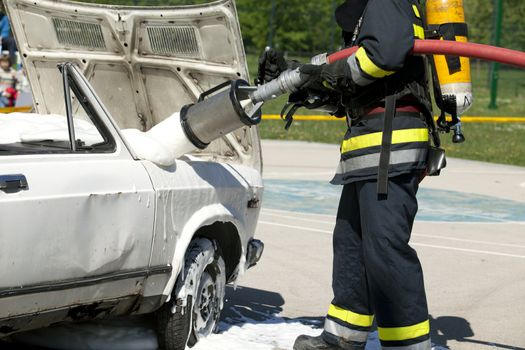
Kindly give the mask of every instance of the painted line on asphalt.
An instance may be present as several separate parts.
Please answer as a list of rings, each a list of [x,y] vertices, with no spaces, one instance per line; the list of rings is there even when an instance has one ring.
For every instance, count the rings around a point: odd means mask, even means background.
[[[435,224],[442,224],[475,225],[525,225],[525,222],[519,221],[509,221],[487,222],[480,222],[458,221],[439,221],[429,220],[421,221],[416,219],[416,223]],[[310,221],[311,219],[306,220],[298,216],[284,216],[280,213],[295,215],[303,215],[325,217],[330,218],[335,220],[336,216],[332,215],[313,213],[306,213],[290,211],[278,209],[263,208],[262,210],[263,214],[275,216],[281,216],[293,219]]]
[[[283,171],[266,172],[265,171],[264,176],[303,176],[307,174],[309,176],[315,175],[322,176],[329,175],[333,176],[335,172],[334,171],[316,172],[309,172],[305,170],[304,172],[281,172]],[[279,178],[274,178],[276,179],[270,179],[273,180],[279,180]]]
[[[444,237],[435,235],[421,234],[416,233],[412,236],[419,237],[424,237],[429,238],[446,240],[453,241],[471,243],[484,244],[494,246],[498,246],[516,248],[521,248],[525,249],[525,245],[510,244],[504,243],[500,243],[488,241],[476,240],[463,239],[450,237]]]
[[[423,221],[419,220],[418,221],[416,217],[416,223],[442,224],[446,224],[473,225],[525,225],[525,222],[521,221],[504,221],[490,222],[458,221],[441,221],[427,220]]]
[[[300,215],[315,216],[332,218],[334,219],[337,217],[334,215],[325,214],[313,213],[297,212],[288,210],[278,209],[264,208],[263,206],[262,211],[264,212],[285,213],[287,214]]]
[[[453,168],[447,169],[447,173],[455,173],[466,174],[470,175],[474,173],[477,175],[502,175],[523,176],[525,173],[525,171],[521,170],[508,169],[488,170],[481,168],[476,167],[468,168],[461,168]],[[491,164],[487,163],[489,166],[494,166],[498,164]],[[506,165],[502,165],[505,167]]]
[[[420,243],[411,243],[411,245],[423,247],[427,247],[431,248],[449,250],[457,251],[474,253],[508,257],[518,258],[525,259],[525,255],[519,255],[509,254],[497,252],[478,250],[459,248],[444,246],[432,245]]]
[[[466,252],[480,254],[500,256],[507,257],[520,258],[525,259],[525,255],[520,255],[510,254],[499,252],[480,250],[469,249],[444,246],[425,244],[423,243],[411,242],[410,245],[417,246],[433,248],[446,250]],[[310,228],[306,227],[292,225],[282,224],[271,222],[263,221],[259,220],[258,223],[274,226],[289,228],[295,229],[303,231],[315,232],[319,233],[332,234],[332,231],[323,230]]]
[[[423,237],[428,238],[445,240],[470,243],[484,244],[494,246],[498,246],[516,248],[521,248],[525,249],[525,245],[512,244],[493,242],[489,241],[475,240],[465,239],[443,236],[424,234],[413,233],[411,237]],[[263,214],[264,215],[268,215],[280,218],[309,222],[329,225],[334,226],[335,223],[326,221],[311,219],[302,218],[285,215],[273,214],[269,213]]]
[[[273,213],[264,213],[263,211],[263,215],[267,215],[286,219],[297,220],[307,222],[317,223],[324,224],[328,224],[335,225],[335,221],[335,217],[331,217],[334,221],[328,221],[312,219],[295,216],[285,215]]]
[[[332,234],[332,231],[323,230],[310,228],[306,227],[291,225],[270,222],[259,220],[258,223],[282,227],[290,228],[305,231],[316,232],[321,233]]]
[[[447,173],[470,174],[474,173],[478,175],[498,175],[519,176],[523,176],[525,173],[525,171],[521,170],[509,169],[487,170],[484,168],[473,167],[469,168],[462,168],[459,167],[447,169]],[[335,166],[333,171],[313,172],[309,172],[308,169],[313,167],[309,166],[289,165],[265,165],[266,167],[279,168],[292,168],[296,169],[301,167],[306,169],[304,171],[284,172],[282,170],[278,171],[273,171],[265,172],[264,176],[272,175],[270,176],[291,176],[289,175],[297,176],[324,175],[329,175],[333,176],[335,173]],[[498,164],[488,164],[491,166],[494,166]],[[280,178],[272,178],[274,180]]]
[[[521,248],[525,249],[525,245],[513,244],[501,243],[488,241],[464,239],[451,237],[434,235],[415,233],[411,235],[414,237],[424,237],[428,238],[445,240],[461,242],[482,244],[499,246],[506,247],[517,248]],[[310,219],[278,214],[268,213],[263,213],[263,215],[267,215],[276,217],[281,218],[309,222],[322,224],[334,226],[336,223],[327,221],[320,220]],[[500,222],[495,224],[501,224]]]

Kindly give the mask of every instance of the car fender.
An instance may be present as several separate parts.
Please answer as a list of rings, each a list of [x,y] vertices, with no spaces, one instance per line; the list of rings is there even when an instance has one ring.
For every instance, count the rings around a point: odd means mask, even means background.
[[[172,263],[173,270],[171,276],[166,285],[162,295],[167,297],[166,302],[170,300],[178,276],[182,269],[185,254],[188,247],[196,232],[201,228],[217,222],[230,223],[234,225],[236,229],[238,237],[242,244],[241,261],[245,255],[245,242],[243,242],[243,235],[238,233],[245,231],[243,223],[236,219],[236,215],[232,210],[221,204],[214,204],[204,207],[195,212],[186,223],[183,229],[180,237],[176,245]],[[242,265],[242,261],[238,262]]]

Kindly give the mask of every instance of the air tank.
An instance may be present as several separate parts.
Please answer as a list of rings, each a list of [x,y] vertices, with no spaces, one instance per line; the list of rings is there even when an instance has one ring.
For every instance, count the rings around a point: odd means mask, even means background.
[[[443,99],[443,106],[438,106],[451,115],[460,115],[467,111],[473,104],[472,84],[469,58],[464,57],[458,58],[448,57],[441,55],[433,55],[436,70]],[[432,30],[439,36],[441,40],[454,40],[458,42],[468,42],[468,32],[465,19],[463,0],[426,0],[426,16],[428,27]]]

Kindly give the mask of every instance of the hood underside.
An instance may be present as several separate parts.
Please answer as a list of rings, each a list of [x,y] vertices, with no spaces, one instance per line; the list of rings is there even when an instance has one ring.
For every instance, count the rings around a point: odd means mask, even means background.
[[[65,114],[62,83],[57,64],[67,61],[72,62],[78,66],[90,82],[100,99],[120,128],[134,128],[145,131],[179,110],[182,106],[195,101],[202,92],[227,80],[248,78],[245,55],[235,7],[234,0],[221,0],[209,4],[173,7],[136,7],[101,5],[64,1],[42,0],[4,0],[13,28],[31,86],[36,110],[42,114]],[[206,152],[232,157],[240,151],[246,156],[251,152],[252,143],[258,143],[256,127],[251,130],[241,130],[211,146]]]

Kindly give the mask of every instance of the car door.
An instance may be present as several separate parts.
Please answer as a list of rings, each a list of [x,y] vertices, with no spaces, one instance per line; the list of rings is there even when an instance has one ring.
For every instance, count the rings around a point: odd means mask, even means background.
[[[12,114],[0,116],[0,264],[2,271],[0,282],[0,319],[14,316],[98,301],[118,298],[140,293],[141,282],[149,273],[161,273],[148,265],[151,250],[154,214],[154,192],[148,175],[141,163],[133,159],[115,131],[114,127],[78,70],[73,65],[64,65],[61,70],[69,72],[73,117],[70,129],[65,115]],[[70,137],[74,129],[75,148],[71,146]]]

